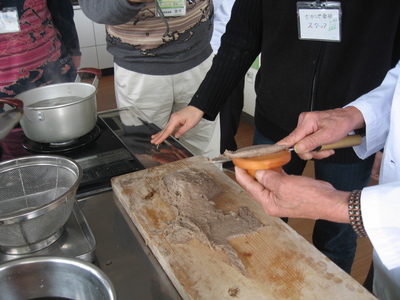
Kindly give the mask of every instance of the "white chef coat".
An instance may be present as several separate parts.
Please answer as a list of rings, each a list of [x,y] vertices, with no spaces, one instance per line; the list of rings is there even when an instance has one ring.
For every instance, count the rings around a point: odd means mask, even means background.
[[[395,68],[389,71],[382,84],[377,88],[348,105],[357,107],[363,114],[366,125],[366,134],[361,145],[354,148],[359,158],[365,158],[384,148],[384,152],[379,177],[379,185],[364,188],[361,197],[361,208],[365,228],[374,248],[374,294],[380,299],[400,299],[400,61]]]
[[[211,45],[213,49],[214,54],[217,54],[220,44],[221,36],[224,34],[227,22],[229,21],[231,14],[232,7],[235,1],[236,0],[213,0],[214,10],[214,24],[213,35],[211,41]]]

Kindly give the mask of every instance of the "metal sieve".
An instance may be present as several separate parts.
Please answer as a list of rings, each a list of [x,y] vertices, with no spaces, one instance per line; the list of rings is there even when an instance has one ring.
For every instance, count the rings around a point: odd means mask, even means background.
[[[40,250],[54,242],[60,237],[64,226],[71,214],[75,200],[75,195],[82,177],[82,168],[72,160],[59,156],[31,156],[7,161],[0,163],[0,250],[9,254],[18,254],[29,253]]]

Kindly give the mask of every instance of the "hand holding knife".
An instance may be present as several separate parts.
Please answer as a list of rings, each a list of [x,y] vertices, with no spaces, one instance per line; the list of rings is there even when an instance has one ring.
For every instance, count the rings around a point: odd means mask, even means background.
[[[226,151],[221,155],[211,160],[212,163],[222,163],[230,161],[234,158],[248,158],[266,155],[278,152],[286,149],[289,151],[293,151],[294,147],[288,148],[284,145],[270,144],[272,145],[256,145],[243,148],[236,151]],[[313,151],[327,150],[332,149],[338,149],[350,147],[360,145],[362,142],[362,137],[357,134],[353,135],[349,135],[335,143],[320,146],[314,149]]]

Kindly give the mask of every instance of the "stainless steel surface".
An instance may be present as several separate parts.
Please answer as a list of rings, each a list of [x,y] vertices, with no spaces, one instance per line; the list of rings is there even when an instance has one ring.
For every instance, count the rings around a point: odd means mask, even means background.
[[[178,293],[169,279],[129,218],[118,202],[114,198],[112,190],[104,193],[99,194],[80,200],[79,203],[93,233],[97,242],[96,253],[96,262],[110,279],[116,289],[118,299],[181,299]]]
[[[110,175],[115,176],[156,166],[179,159],[175,154],[179,151],[179,155],[192,156],[176,139],[169,137],[167,142],[156,147],[150,143],[150,136],[161,129],[146,118],[145,114],[132,107],[99,113],[97,125],[102,129],[99,138],[81,148],[66,152],[65,156],[69,157],[78,163],[84,171],[84,177],[81,182],[76,197],[95,241],[94,263],[107,274],[117,291],[118,299],[182,299],[125,212],[115,200],[111,190]],[[59,240],[49,247],[31,255],[55,255],[59,256],[68,255],[63,249],[54,249],[57,245],[64,249],[65,233],[70,233],[70,218],[66,224],[64,233]],[[31,155],[22,146],[22,139],[13,132],[7,138],[13,137],[16,142],[21,141],[22,154],[12,151],[16,155]],[[68,242],[65,247],[72,247],[77,244],[89,242],[83,238]],[[4,261],[15,255],[5,255]],[[129,167],[125,164],[120,164],[129,160]],[[71,254],[76,258],[76,253]]]
[[[60,229],[67,221],[70,216],[75,200],[75,195],[82,176],[82,169],[77,163],[64,157],[47,155],[48,156],[31,156],[7,161],[0,163],[0,249],[4,252],[10,254],[30,253],[41,249],[55,241],[51,236],[60,234]]]
[[[63,234],[61,236],[58,240],[49,246],[32,254],[7,254],[0,251],[0,263],[16,259],[28,257],[33,255],[38,256],[60,256],[65,257],[78,258],[92,263],[95,259],[95,254],[96,242],[93,234],[88,224],[78,203],[75,200],[74,204],[72,214],[64,226]]]
[[[96,78],[92,84],[79,82],[69,83],[62,83],[39,87],[18,94],[15,98],[24,101],[24,114],[20,121],[21,126],[26,136],[31,140],[42,143],[60,143],[72,140],[80,137],[91,131],[95,126],[97,119],[97,110],[96,95],[98,79]],[[64,99],[71,99],[65,103]],[[55,105],[48,105],[51,103]]]
[[[144,241],[140,234],[122,207],[115,198],[112,190],[77,199],[96,240],[96,262],[112,281],[117,293],[118,299],[181,299],[179,294]],[[170,138],[158,148],[150,143],[150,136],[161,129],[155,124],[150,122],[142,112],[132,107],[99,113],[99,115],[128,150],[146,168],[162,165],[158,155],[167,152],[172,152],[176,149],[186,152],[188,156],[193,156],[177,140]]]
[[[92,264],[76,259],[61,257],[46,256],[42,257],[31,257],[10,261],[0,265],[0,283],[1,297],[8,300],[27,299],[55,298],[72,299],[99,300],[111,300],[116,299],[114,287],[102,270]]]

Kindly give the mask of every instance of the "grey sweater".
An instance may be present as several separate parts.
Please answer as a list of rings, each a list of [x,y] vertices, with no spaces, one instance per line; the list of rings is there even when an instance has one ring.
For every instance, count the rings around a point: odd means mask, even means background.
[[[150,75],[171,75],[186,71],[202,63],[212,52],[210,41],[213,30],[212,18],[213,12],[213,5],[212,0],[198,0],[186,1],[186,15],[177,17],[166,17],[169,26],[169,30],[161,17],[155,15],[155,0],[149,0],[143,3],[130,4],[125,0],[80,0],[79,3],[86,16],[97,23],[106,24],[107,36],[107,50],[114,56],[114,60],[117,65],[129,70]]]

